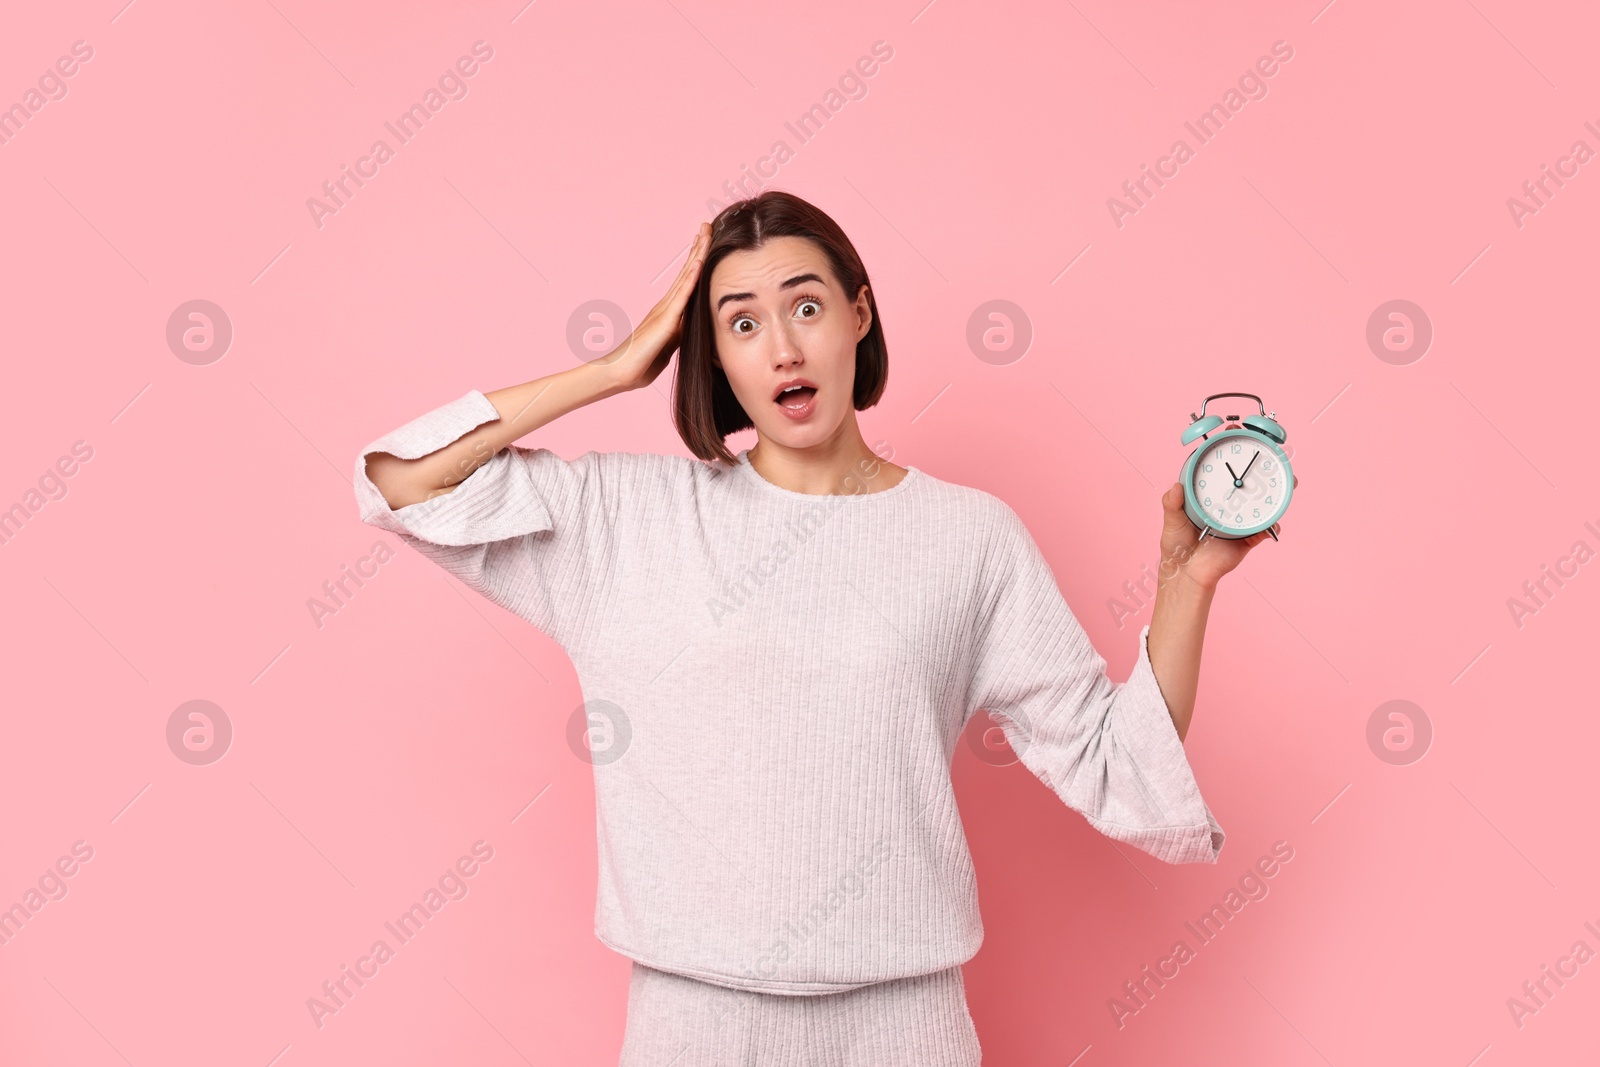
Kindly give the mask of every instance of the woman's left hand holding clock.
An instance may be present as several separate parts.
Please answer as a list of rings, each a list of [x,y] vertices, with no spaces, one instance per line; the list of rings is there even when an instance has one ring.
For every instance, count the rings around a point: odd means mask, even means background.
[[[1162,585],[1174,580],[1189,583],[1207,593],[1213,592],[1222,576],[1237,567],[1251,549],[1272,535],[1265,530],[1241,539],[1207,537],[1204,544],[1200,543],[1201,532],[1185,513],[1183,485],[1175,481],[1162,497],[1164,515],[1161,539],[1161,561],[1158,571],[1158,580]],[[1272,526],[1272,533],[1281,532],[1281,522]],[[1292,486],[1299,487],[1297,475]]]

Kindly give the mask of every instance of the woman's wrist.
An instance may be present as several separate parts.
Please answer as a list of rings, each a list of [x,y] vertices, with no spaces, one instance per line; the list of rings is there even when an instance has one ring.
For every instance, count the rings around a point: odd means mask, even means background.
[[[1194,578],[1184,569],[1179,569],[1176,575],[1169,580],[1175,583],[1179,583],[1185,589],[1192,590],[1197,594],[1209,597],[1216,592],[1217,586],[1215,582],[1202,582]]]
[[[562,373],[572,376],[577,393],[583,397],[583,404],[631,391],[632,386],[624,382],[616,372],[617,363],[603,363],[597,360],[583,363]]]
[[[1216,592],[1216,584],[1208,585],[1194,579],[1181,567],[1170,569],[1162,567],[1157,577],[1157,604],[1195,603],[1207,609]]]

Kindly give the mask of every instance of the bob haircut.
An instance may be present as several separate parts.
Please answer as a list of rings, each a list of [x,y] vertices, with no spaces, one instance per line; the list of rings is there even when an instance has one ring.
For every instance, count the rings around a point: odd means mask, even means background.
[[[736,461],[724,442],[725,436],[755,425],[734,394],[724,371],[713,363],[716,324],[710,308],[710,280],[718,262],[732,252],[758,249],[770,238],[792,236],[810,239],[822,252],[848,301],[852,303],[870,280],[859,255],[840,227],[825,212],[789,193],[771,189],[755,197],[735,202],[721,211],[712,222],[710,242],[695,288],[681,319],[681,345],[674,385],[673,408],[675,428],[692,453],[703,460],[721,460],[732,466]],[[866,293],[872,321],[866,334],[857,342],[853,400],[855,410],[867,409],[879,401],[887,383],[887,350],[880,316],[870,286]]]

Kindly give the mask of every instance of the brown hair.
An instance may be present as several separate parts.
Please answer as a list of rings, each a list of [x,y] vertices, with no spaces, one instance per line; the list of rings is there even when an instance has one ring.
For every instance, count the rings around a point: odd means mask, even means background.
[[[682,315],[680,351],[674,385],[673,412],[676,429],[692,453],[703,460],[736,461],[724,442],[726,436],[754,425],[735,396],[724,371],[713,363],[716,324],[710,308],[710,281],[715,265],[730,252],[759,249],[769,237],[794,236],[809,239],[821,250],[848,300],[853,302],[870,279],[855,248],[835,221],[815,206],[787,192],[770,189],[753,198],[738,201],[723,209],[712,222],[710,242],[694,291]],[[853,402],[857,411],[877,404],[887,383],[887,352],[881,321],[871,288],[867,288],[867,299],[872,324],[857,344]]]

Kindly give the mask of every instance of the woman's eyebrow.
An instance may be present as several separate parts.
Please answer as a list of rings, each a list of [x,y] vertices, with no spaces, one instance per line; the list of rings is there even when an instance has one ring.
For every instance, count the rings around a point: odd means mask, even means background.
[[[779,286],[780,291],[785,290],[809,282],[814,282],[818,284],[825,284],[824,279],[814,273],[807,273],[788,279]],[[749,292],[723,294],[718,300],[715,308],[719,312],[727,302],[740,300],[753,299],[756,294]]]

